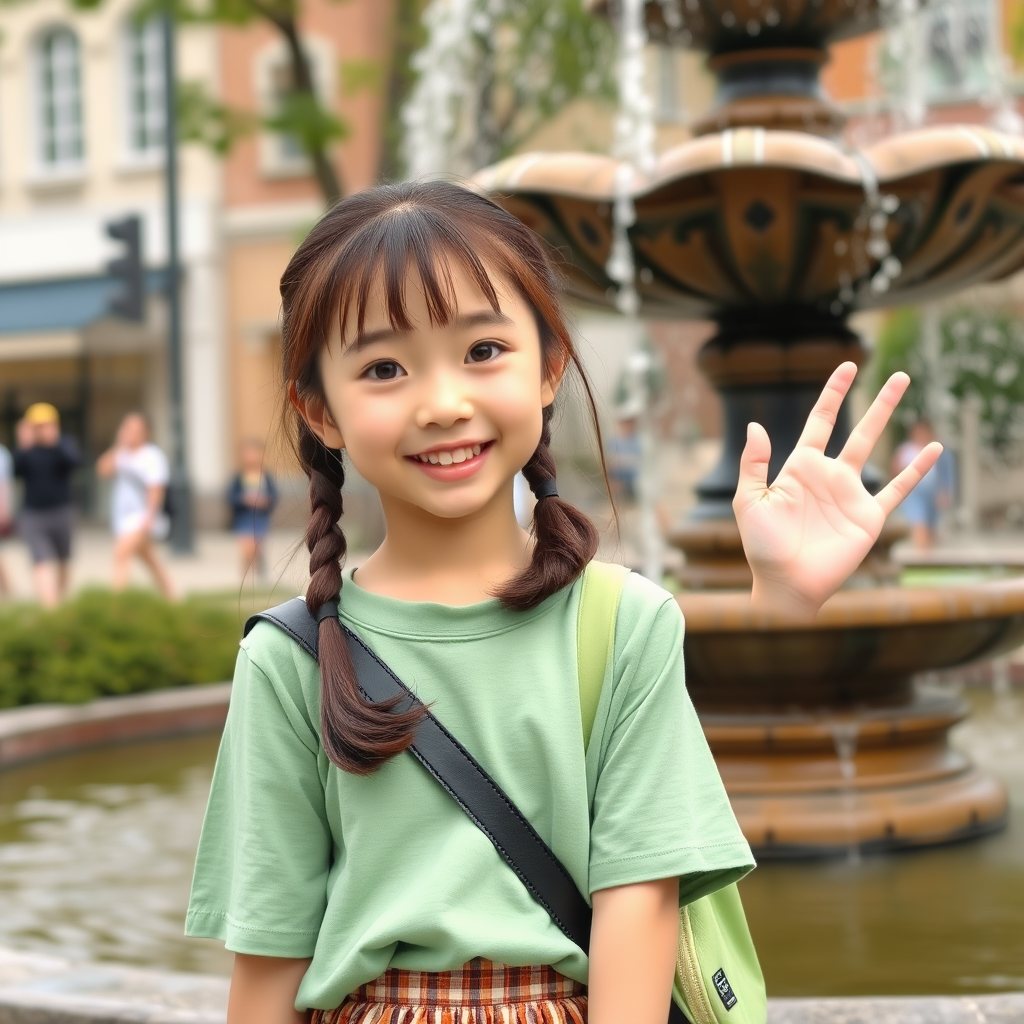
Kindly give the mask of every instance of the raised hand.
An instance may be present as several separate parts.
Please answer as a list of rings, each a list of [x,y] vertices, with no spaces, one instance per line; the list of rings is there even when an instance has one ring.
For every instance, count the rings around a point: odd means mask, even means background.
[[[741,456],[739,480],[733,506],[747,560],[753,573],[752,603],[755,607],[809,620],[855,570],[877,540],[885,520],[935,463],[943,448],[938,442],[929,443],[899,475],[873,497],[863,486],[861,471],[910,381],[904,372],[889,378],[837,458],[829,458],[824,453],[842,403],[857,373],[856,364],[845,362],[834,371],[809,416],[798,443],[770,487],[766,482],[772,445],[762,425],[749,423],[746,446]]]

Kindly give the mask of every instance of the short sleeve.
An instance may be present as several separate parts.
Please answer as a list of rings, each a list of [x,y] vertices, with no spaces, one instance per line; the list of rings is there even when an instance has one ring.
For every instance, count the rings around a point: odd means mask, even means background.
[[[687,903],[739,879],[754,866],[752,855],[739,828],[685,685],[683,653],[684,626],[681,611],[669,594],[644,579],[631,575],[625,584],[616,630],[614,665],[606,674],[602,699],[588,757],[588,774],[597,773],[592,789],[590,890],[679,876],[681,903]]]
[[[237,660],[229,711],[215,768],[209,802],[201,834],[186,925],[186,935],[223,939],[229,950],[256,955],[300,957],[312,956],[326,905],[327,878],[331,859],[331,837],[318,758],[319,743],[305,712],[298,681],[293,688],[269,677],[242,649]],[[251,639],[270,626],[257,626]]]
[[[167,485],[169,478],[169,469],[166,457],[158,447],[152,445],[145,448],[145,457],[140,459],[138,463],[140,474],[148,487]]]

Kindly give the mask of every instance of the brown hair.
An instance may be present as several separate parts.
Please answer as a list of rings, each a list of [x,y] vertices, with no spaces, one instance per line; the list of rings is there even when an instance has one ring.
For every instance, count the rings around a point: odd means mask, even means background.
[[[501,307],[488,270],[514,286],[531,308],[537,321],[544,371],[555,377],[571,364],[579,375],[594,424],[600,437],[593,397],[559,303],[560,282],[539,237],[489,199],[445,181],[383,185],[344,199],[321,219],[297,250],[280,280],[283,305],[282,349],[284,379],[300,400],[325,401],[319,370],[319,356],[336,322],[344,326],[351,314],[361,332],[372,288],[382,283],[388,317],[395,331],[413,329],[405,307],[404,284],[409,266],[415,266],[421,280],[431,323],[444,327],[455,315],[451,269],[454,262],[475,282],[496,313]],[[322,742],[331,761],[345,771],[365,775],[411,744],[423,709],[398,712],[393,706],[367,703],[358,686],[344,634],[335,614],[324,617],[319,626]],[[597,549],[597,532],[588,518],[569,503],[554,495],[539,500],[534,515],[535,544],[530,564],[495,594],[506,607],[519,610],[531,608],[578,578]],[[299,416],[296,451],[310,482],[311,516],[306,534],[311,577],[306,600],[312,614],[339,597],[346,544],[340,525],[344,471],[342,452],[326,448]],[[522,472],[535,493],[555,480],[555,463],[550,451],[552,406],[544,408],[541,439]]]

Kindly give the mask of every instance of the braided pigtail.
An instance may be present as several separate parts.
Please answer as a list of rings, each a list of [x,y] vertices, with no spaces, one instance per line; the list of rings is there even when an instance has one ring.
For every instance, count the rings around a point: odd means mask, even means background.
[[[310,612],[319,619],[319,659],[321,679],[321,727],[323,748],[331,761],[346,773],[369,774],[394,755],[411,746],[417,726],[424,713],[422,707],[397,713],[393,707],[401,698],[377,704],[368,702],[359,688],[349,648],[336,611],[342,583],[342,565],[348,546],[339,522],[343,511],[342,494],[344,471],[341,452],[327,448],[302,421],[299,426],[298,454],[309,479],[311,513],[305,537],[310,556],[310,578],[306,598]]]
[[[596,553],[599,539],[596,529],[588,517],[573,505],[558,496],[555,486],[556,468],[550,448],[553,405],[548,405],[543,411],[543,424],[540,442],[522,472],[538,500],[535,508],[533,529],[535,541],[531,562],[521,573],[502,588],[497,595],[504,605],[516,610],[532,608],[552,594],[576,580]]]

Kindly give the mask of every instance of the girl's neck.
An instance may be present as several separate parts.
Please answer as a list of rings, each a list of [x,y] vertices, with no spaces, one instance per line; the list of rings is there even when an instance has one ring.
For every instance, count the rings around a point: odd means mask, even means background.
[[[382,495],[387,531],[385,542],[358,568],[358,586],[377,594],[410,601],[428,601],[457,606],[472,604],[492,598],[496,589],[523,569],[529,562],[532,540],[515,520],[511,485],[475,515],[454,519],[437,518],[408,503],[391,501]]]

